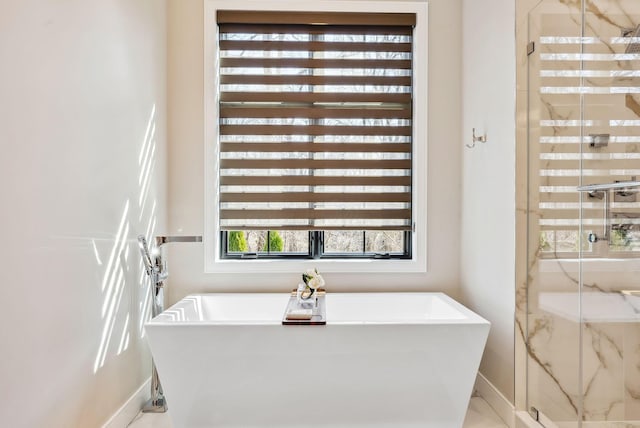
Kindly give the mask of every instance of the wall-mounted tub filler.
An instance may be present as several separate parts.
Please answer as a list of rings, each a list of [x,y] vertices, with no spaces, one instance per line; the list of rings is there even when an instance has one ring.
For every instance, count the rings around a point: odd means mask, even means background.
[[[163,258],[161,248],[163,244],[175,242],[202,242],[202,236],[156,236],[154,242],[154,247],[150,249],[144,236],[141,235],[137,238],[146,273],[151,278],[151,285],[152,319],[164,311],[164,282],[168,276],[168,272],[166,266],[166,262]],[[152,360],[151,394],[151,398],[143,408],[143,413],[163,413],[167,411],[167,407],[166,402],[155,365]]]

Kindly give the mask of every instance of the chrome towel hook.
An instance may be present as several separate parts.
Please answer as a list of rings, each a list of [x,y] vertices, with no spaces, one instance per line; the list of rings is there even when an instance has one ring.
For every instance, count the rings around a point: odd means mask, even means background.
[[[477,136],[475,132],[475,128],[472,128],[472,143],[471,145],[467,144],[464,145],[468,148],[474,148],[476,144],[476,142],[486,143],[487,142],[487,138],[486,133],[483,135]]]

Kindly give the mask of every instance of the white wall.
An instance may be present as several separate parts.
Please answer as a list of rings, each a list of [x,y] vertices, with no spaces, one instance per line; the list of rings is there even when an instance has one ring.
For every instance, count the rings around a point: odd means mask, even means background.
[[[2,241],[0,256],[0,425],[8,427],[93,427],[102,425],[150,375],[149,353],[141,332],[141,323],[148,307],[135,238],[138,233],[154,234],[165,223],[166,123],[166,4],[160,0],[4,0],[0,17],[0,225]]]
[[[472,149],[465,148],[462,157],[462,180],[461,289],[463,302],[492,323],[491,330],[480,370],[509,400],[514,401],[514,327],[515,293],[515,12],[515,0],[463,0],[463,16],[462,35],[463,99],[462,142],[471,145],[472,127],[482,134],[486,132],[489,141],[485,144],[479,143]]]
[[[429,52],[428,199],[428,274],[324,274],[332,291],[384,289],[397,290],[442,290],[456,297],[459,280],[460,162],[460,43],[460,0],[429,0]],[[204,190],[203,43],[203,0],[170,0],[168,12],[168,95],[169,178],[169,231],[173,234],[202,234],[204,221],[203,195]],[[204,274],[203,250],[201,244],[185,244],[168,247],[171,276],[169,283],[169,301],[173,302],[192,292],[215,291],[282,291],[294,287],[299,278],[298,274],[261,275],[248,272],[243,274]]]

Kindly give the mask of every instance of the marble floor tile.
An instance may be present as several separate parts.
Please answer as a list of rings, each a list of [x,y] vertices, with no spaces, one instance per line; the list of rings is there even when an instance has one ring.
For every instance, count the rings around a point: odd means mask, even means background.
[[[487,403],[481,397],[473,397],[470,402],[466,418],[464,423],[463,428],[507,428],[503,421],[497,415]],[[144,414],[140,413],[136,417],[128,426],[128,428],[173,428],[171,421],[168,414],[154,414],[150,413]]]

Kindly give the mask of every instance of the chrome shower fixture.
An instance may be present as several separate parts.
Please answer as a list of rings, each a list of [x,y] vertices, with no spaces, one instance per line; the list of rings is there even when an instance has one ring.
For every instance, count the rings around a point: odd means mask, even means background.
[[[626,46],[625,54],[640,54],[640,25],[636,26],[638,27],[632,28],[622,28],[621,33],[622,37],[629,38],[633,38],[630,43]]]
[[[588,145],[592,148],[599,148],[608,146],[610,138],[610,134],[589,134],[590,139],[591,137],[591,141]]]

